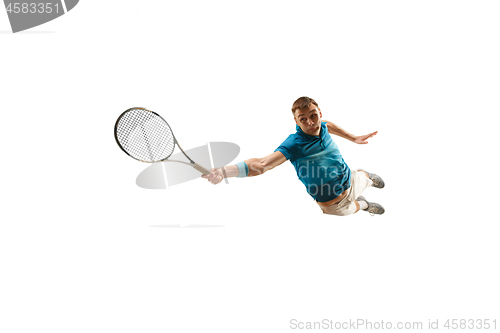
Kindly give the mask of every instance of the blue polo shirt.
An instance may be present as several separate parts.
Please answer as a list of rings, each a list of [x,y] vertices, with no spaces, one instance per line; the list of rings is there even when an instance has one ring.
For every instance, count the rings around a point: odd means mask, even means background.
[[[296,125],[297,132],[289,136],[275,151],[279,151],[292,163],[296,170],[298,177],[306,187],[307,191],[313,198],[319,202],[326,202],[334,199],[351,186],[351,171],[343,159],[340,151],[328,132],[326,122],[322,122],[320,136],[312,136],[304,133],[298,125]]]

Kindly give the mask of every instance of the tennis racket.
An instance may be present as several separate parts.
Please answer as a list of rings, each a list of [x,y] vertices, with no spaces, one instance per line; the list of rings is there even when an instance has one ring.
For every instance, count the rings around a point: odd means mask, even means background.
[[[169,125],[161,116],[154,112],[143,108],[136,107],[128,109],[120,115],[115,124],[114,133],[115,139],[119,147],[128,155],[133,158],[142,162],[151,163],[161,162],[165,161],[183,163],[189,165],[203,174],[207,174],[211,172],[195,162],[183,151],[175,137]],[[168,160],[174,150],[176,144],[190,162]]]

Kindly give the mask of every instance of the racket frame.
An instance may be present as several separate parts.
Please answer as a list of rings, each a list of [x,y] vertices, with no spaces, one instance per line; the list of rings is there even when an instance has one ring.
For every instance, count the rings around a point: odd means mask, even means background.
[[[184,163],[191,166],[203,174],[207,174],[211,172],[207,170],[207,169],[192,160],[184,151],[177,140],[172,129],[166,120],[157,113],[148,109],[141,107],[134,107],[128,109],[121,114],[118,118],[115,124],[114,130],[114,134],[115,140],[122,151],[123,151],[129,156],[138,161],[146,163],[172,162]],[[118,139],[117,132],[118,125],[122,117],[126,114],[133,110],[141,110],[145,111],[150,112],[161,119],[169,128],[173,138],[173,142],[174,146],[177,145],[186,158],[190,161],[189,163],[182,161],[173,161],[167,160],[172,154],[175,149],[175,146],[167,157],[157,161],[145,161],[137,158],[129,154],[124,148],[121,144]]]

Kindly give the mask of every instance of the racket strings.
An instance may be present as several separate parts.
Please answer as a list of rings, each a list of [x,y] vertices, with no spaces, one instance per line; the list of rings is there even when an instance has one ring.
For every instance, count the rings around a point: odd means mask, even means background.
[[[128,154],[137,159],[150,162],[159,161],[168,158],[172,153],[175,146],[175,142],[172,131],[166,122],[160,117],[149,111],[141,109],[132,109],[122,116],[117,125],[116,133],[118,140],[123,148]]]

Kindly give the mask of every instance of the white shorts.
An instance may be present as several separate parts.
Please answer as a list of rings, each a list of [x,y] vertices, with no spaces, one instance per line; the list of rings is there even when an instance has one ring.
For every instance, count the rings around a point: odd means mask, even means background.
[[[358,171],[351,171],[351,184],[350,188],[346,190],[347,192],[346,196],[340,201],[330,206],[323,206],[319,205],[322,210],[324,214],[328,214],[332,215],[343,216],[353,214],[356,212],[356,205],[355,201],[357,197],[359,197],[364,190],[369,187],[374,183],[362,172]]]

